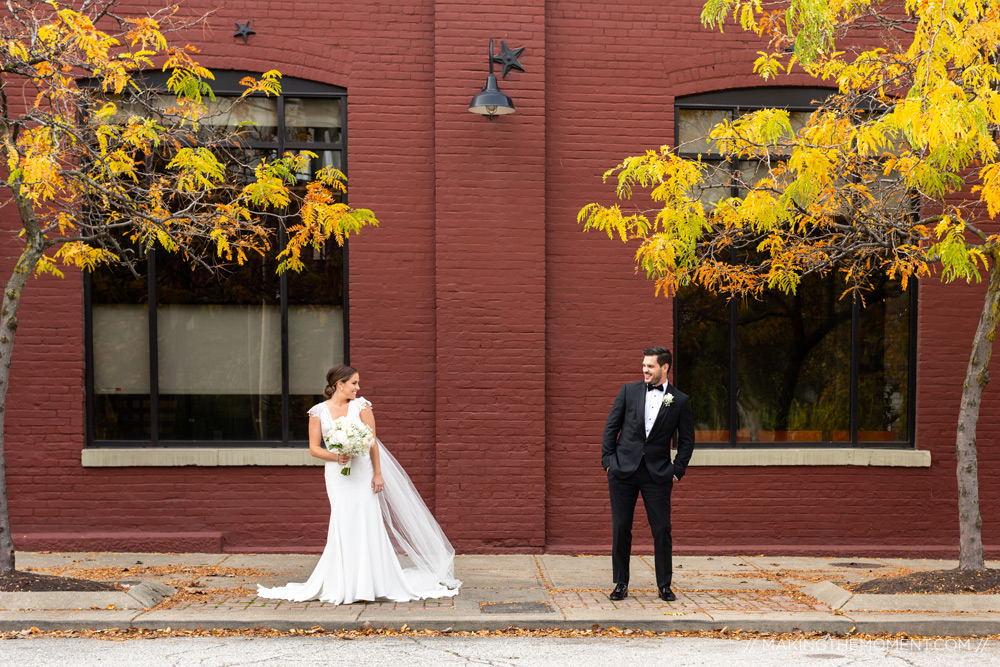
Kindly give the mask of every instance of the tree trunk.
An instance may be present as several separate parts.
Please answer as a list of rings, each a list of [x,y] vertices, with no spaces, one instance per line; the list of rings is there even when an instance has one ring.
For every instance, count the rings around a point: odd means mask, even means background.
[[[1000,262],[995,254],[992,258],[986,297],[979,324],[976,330],[963,388],[957,428],[956,448],[960,537],[959,542],[959,569],[985,569],[981,532],[982,524],[979,502],[976,432],[983,390],[989,381],[988,367],[1000,314]]]
[[[45,248],[45,241],[34,219],[33,213],[24,199],[16,196],[25,230],[25,248],[20,257],[5,288],[0,313],[0,574],[13,572],[15,565],[14,549],[10,526],[4,445],[6,402],[13,345],[18,322],[17,315],[23,290]]]

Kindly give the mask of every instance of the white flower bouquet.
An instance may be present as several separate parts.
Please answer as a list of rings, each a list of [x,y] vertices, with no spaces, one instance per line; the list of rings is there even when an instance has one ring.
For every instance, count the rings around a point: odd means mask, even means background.
[[[372,430],[369,426],[358,420],[345,417],[336,418],[331,427],[323,433],[324,444],[329,451],[336,451],[341,454],[352,456],[366,455],[374,444],[374,435]],[[346,465],[341,471],[341,475],[350,475],[350,466]]]

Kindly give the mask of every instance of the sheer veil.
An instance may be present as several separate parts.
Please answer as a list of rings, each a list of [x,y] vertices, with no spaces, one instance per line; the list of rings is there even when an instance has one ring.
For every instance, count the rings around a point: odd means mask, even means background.
[[[409,558],[410,564],[404,562],[404,566],[410,573],[435,585],[443,585],[452,590],[462,585],[454,576],[454,549],[411,481],[407,474],[381,441],[378,441],[380,466],[385,488],[378,494],[383,520],[396,552]]]

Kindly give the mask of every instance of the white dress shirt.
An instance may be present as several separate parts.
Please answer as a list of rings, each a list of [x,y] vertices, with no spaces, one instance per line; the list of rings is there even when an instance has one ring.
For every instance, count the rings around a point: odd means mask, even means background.
[[[665,379],[663,383],[664,390],[654,389],[650,390],[646,387],[645,416],[645,433],[647,438],[651,430],[661,407],[668,383]]]

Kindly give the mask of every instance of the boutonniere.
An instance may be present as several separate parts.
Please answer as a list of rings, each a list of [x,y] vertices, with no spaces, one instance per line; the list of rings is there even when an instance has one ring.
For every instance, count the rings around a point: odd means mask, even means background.
[[[662,401],[663,406],[668,407],[673,403],[674,397],[672,393],[666,393],[663,398]]]

